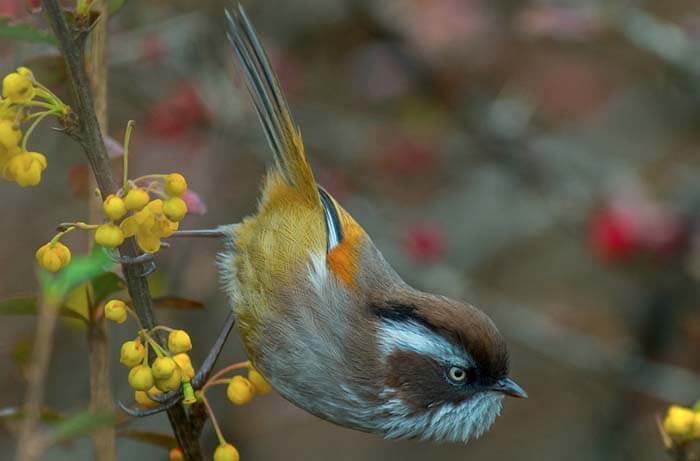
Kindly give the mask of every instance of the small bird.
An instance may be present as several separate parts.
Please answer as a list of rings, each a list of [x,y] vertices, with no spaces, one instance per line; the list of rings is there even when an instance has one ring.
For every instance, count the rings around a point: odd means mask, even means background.
[[[405,283],[380,253],[366,232],[329,193],[317,184],[307,158],[299,129],[294,123],[275,74],[242,6],[227,12],[228,33],[268,143],[274,155],[274,164],[267,172],[257,212],[240,223],[224,227],[227,245],[219,260],[221,278],[236,316],[238,329],[251,362],[283,397],[306,411],[339,425],[392,438],[416,438],[440,441],[466,441],[487,431],[500,412],[503,396],[526,397],[525,391],[508,377],[509,357],[506,342],[489,317],[473,306],[438,295],[421,292]]]

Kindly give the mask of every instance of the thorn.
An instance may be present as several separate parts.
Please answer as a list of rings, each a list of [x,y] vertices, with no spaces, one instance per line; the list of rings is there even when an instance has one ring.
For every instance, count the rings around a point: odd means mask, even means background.
[[[117,403],[121,410],[133,417],[141,418],[154,415],[168,410],[177,404],[180,400],[174,400],[174,401],[159,406],[154,408],[142,409],[137,409],[129,407],[119,400]]]

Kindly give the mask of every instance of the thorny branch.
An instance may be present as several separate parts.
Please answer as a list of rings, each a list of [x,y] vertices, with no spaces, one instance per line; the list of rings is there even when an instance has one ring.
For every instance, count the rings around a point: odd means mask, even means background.
[[[48,21],[56,36],[67,66],[68,75],[75,98],[74,107],[78,117],[77,136],[85,152],[99,188],[104,196],[117,192],[117,183],[112,173],[107,151],[96,115],[87,72],[85,66],[84,57],[85,31],[76,30],[71,27],[58,0],[42,0],[42,4],[46,12]],[[133,305],[142,323],[149,329],[155,325],[151,299],[147,281],[145,277],[146,269],[142,263],[121,265]],[[168,410],[169,419],[178,442],[187,460],[192,461],[202,459],[198,440],[192,430],[188,416],[181,405],[177,405]],[[122,255],[133,258],[139,256],[140,252],[132,239],[128,239],[119,249]]]

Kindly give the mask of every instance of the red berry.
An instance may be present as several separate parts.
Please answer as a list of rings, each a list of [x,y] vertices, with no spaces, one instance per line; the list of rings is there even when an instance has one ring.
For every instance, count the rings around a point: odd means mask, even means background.
[[[197,126],[208,122],[210,118],[209,110],[201,99],[195,87],[189,83],[184,83],[170,96],[153,106],[148,116],[148,127],[155,135],[165,138],[169,138],[181,135]]]
[[[423,264],[429,264],[434,263],[441,259],[444,255],[447,247],[445,237],[441,229],[435,223],[426,223],[422,224],[418,224],[408,229],[403,241],[403,245],[407,253],[417,262]]]
[[[599,256],[605,260],[613,262],[621,261],[630,257],[638,248],[639,241],[634,221],[631,215],[622,211],[611,208],[607,208],[594,215],[590,227],[590,243],[593,249]]]

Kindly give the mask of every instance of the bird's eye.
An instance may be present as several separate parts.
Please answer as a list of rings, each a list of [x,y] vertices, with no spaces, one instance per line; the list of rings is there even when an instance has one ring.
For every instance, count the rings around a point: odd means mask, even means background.
[[[454,366],[449,369],[448,374],[448,378],[452,381],[456,383],[461,383],[465,381],[467,374],[464,369],[459,367]]]

